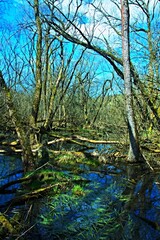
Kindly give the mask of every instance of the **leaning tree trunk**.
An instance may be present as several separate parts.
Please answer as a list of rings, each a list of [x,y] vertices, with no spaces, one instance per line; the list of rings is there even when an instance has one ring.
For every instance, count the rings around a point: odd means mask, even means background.
[[[129,9],[128,0],[121,0],[121,11],[122,31],[122,42],[123,62],[124,79],[125,89],[126,109],[126,110],[128,125],[130,144],[128,156],[128,160],[133,162],[134,161],[139,161],[141,156],[140,151],[138,138],[135,120],[134,115],[133,105],[132,88],[131,72],[130,65],[130,56],[129,35]]]
[[[33,170],[35,166],[34,159],[34,157],[32,151],[30,140],[30,128],[24,127],[20,118],[21,117],[19,117],[13,102],[10,90],[7,86],[2,74],[1,70],[0,72],[0,92],[1,90],[4,94],[5,100],[6,100],[6,104],[8,108],[9,114],[14,125],[16,130],[17,135],[19,139],[22,149],[22,158],[24,170],[26,172],[30,170]]]

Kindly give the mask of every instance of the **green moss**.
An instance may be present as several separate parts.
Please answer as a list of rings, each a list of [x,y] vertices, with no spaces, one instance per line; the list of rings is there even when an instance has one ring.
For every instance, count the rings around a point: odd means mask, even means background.
[[[7,218],[2,214],[0,212],[0,237],[4,237],[13,233],[15,233],[15,229],[14,228]]]
[[[85,195],[85,191],[84,191],[83,187],[82,187],[79,185],[75,185],[72,189],[72,193],[75,195],[80,196],[84,196]]]
[[[89,168],[91,169],[96,168],[101,165],[97,158],[91,157],[92,156],[86,157],[86,155],[84,153],[80,152],[67,152],[61,153],[54,155],[53,151],[51,154],[52,154],[53,164],[55,164],[60,167],[66,169],[74,171],[76,170],[79,172],[80,169],[83,168],[87,169]]]

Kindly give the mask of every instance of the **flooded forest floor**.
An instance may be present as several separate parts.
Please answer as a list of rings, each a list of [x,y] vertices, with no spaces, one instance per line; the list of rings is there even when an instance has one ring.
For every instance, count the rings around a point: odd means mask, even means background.
[[[18,142],[14,136],[1,134],[0,139],[1,144],[0,167],[1,174],[0,181],[0,239],[34,239],[91,240],[100,240],[105,239],[109,240],[128,239],[160,239],[160,169],[159,165],[160,157],[158,134],[154,134],[151,139],[146,137],[142,139],[141,145],[144,156],[147,160],[147,164],[131,164],[126,162],[126,158],[128,149],[128,143],[125,137],[123,137],[108,133],[100,132],[93,130],[78,129],[74,131],[67,131],[60,128],[51,132],[46,136],[47,140],[47,146],[42,149],[40,148],[36,157],[41,159],[35,171],[24,174],[21,159],[21,150]]]

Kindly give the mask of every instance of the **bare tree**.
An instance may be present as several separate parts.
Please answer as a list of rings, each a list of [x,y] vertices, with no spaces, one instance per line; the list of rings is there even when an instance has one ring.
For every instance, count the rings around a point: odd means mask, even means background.
[[[130,1],[131,7],[139,10],[139,14],[136,16],[132,16],[131,30],[134,41],[131,41],[131,46],[133,53],[136,57],[136,59],[140,74],[143,76],[139,83],[139,87],[141,90],[141,94],[144,100],[143,103],[143,109],[146,109],[146,111],[142,110],[143,117],[143,121],[148,119],[151,127],[155,123],[155,127],[159,128],[160,124],[160,117],[159,110],[160,110],[158,102],[159,102],[159,70],[160,66],[159,61],[158,45],[159,39],[159,30],[158,23],[160,6],[157,0],[151,1],[147,1],[141,0],[143,1]],[[139,62],[142,57],[143,61]],[[153,123],[153,119],[155,120]]]
[[[37,35],[36,54],[36,65],[35,82],[36,82],[34,96],[33,100],[32,113],[30,119],[31,126],[35,127],[37,121],[39,108],[41,96],[42,86],[42,24],[40,16],[39,3],[39,1],[38,0],[34,0],[34,10],[36,25],[37,31]]]
[[[0,86],[6,100],[6,104],[8,108],[9,112],[9,114],[15,127],[17,134],[18,137],[20,141],[20,143],[22,147],[23,153],[22,158],[24,167],[24,171],[27,171],[33,169],[35,166],[34,158],[33,155],[30,142],[30,129],[22,124],[21,119],[18,114],[13,102],[13,100],[11,92],[4,79],[1,70],[0,72]]]
[[[130,64],[130,49],[129,28],[129,11],[128,0],[121,0],[121,8],[122,28],[122,46],[123,58],[123,62],[125,89],[126,108],[128,127],[129,131],[130,145],[128,156],[128,160],[133,162],[134,161],[139,161],[140,155],[140,151],[136,126],[133,106],[132,87],[131,73]]]
[[[50,28],[42,21],[40,9],[41,10],[40,1],[35,0],[32,2],[28,1],[29,5],[33,11],[30,19],[28,15],[28,22],[22,24],[20,30],[22,34],[26,33],[26,36],[23,35],[23,46],[16,35],[8,36],[4,44],[8,43],[7,53],[5,53],[5,48],[2,52],[3,60],[3,73],[0,74],[0,78],[1,90],[5,97],[10,116],[16,130],[23,152],[23,161],[25,172],[32,169],[39,163],[34,161],[38,160],[32,153],[36,151],[43,145],[41,135],[50,128],[56,113],[70,85],[73,80],[76,69],[83,56],[85,49],[78,49],[79,55],[76,60],[72,61],[77,47],[73,45],[72,51],[69,54],[64,48],[63,38],[56,34],[50,33]],[[22,114],[19,114],[21,110],[17,108],[14,99],[13,89],[16,92],[24,90],[27,94],[27,87],[31,97],[30,106],[30,112],[24,121]],[[41,121],[43,116],[45,117],[44,121]]]
[[[92,27],[90,31],[85,27],[84,31],[82,27],[79,23],[78,18],[80,10],[83,5],[83,1],[77,1],[74,6],[75,8],[74,13],[71,14],[71,9],[70,11],[71,4],[68,5],[68,13],[65,7],[65,11],[58,0],[54,5],[54,9],[56,14],[54,14],[54,18],[50,22],[46,16],[44,16],[45,21],[50,25],[52,29],[72,43],[75,43],[93,51],[97,53],[101,56],[106,59],[117,75],[122,79],[124,79],[124,76],[122,68],[123,64],[123,60],[120,53],[121,52],[120,45],[118,45],[118,51],[117,49],[117,45],[113,48],[112,43],[103,33],[102,30],[97,38],[96,31],[100,24],[107,24],[114,32],[118,37],[119,43],[121,40],[121,19],[118,14],[117,15],[108,14],[107,10],[104,6],[103,1],[90,3],[90,4],[94,9],[92,16]],[[154,115],[158,124],[160,120],[158,107],[154,103],[151,96],[145,92],[145,85],[143,79],[141,79],[141,73],[138,68],[134,61],[130,61],[130,76],[133,81],[133,83],[137,90],[144,99],[147,104]],[[111,0],[115,10],[116,7],[120,14],[121,7],[118,1]],[[135,144],[137,141],[137,157],[138,155],[139,147],[137,137],[135,134]],[[157,3],[153,7],[153,13],[152,17],[154,18],[156,10]],[[145,12],[146,12],[141,0],[139,4],[138,8],[143,8]],[[51,1],[45,1],[49,6],[53,5]],[[99,18],[100,19],[95,19],[96,12]],[[153,60],[153,54],[149,61]],[[149,43],[149,49],[152,51],[151,47]],[[153,68],[150,63],[150,69]],[[154,72],[150,70],[150,74]],[[150,41],[148,37],[148,43]],[[147,36],[150,37],[150,34]]]

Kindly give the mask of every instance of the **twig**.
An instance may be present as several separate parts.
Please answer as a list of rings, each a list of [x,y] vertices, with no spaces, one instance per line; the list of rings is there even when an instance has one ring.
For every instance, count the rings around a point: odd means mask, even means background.
[[[35,227],[36,223],[33,225],[28,229],[24,232],[18,237],[14,240],[16,240],[20,239],[22,237],[29,231],[34,227]]]

